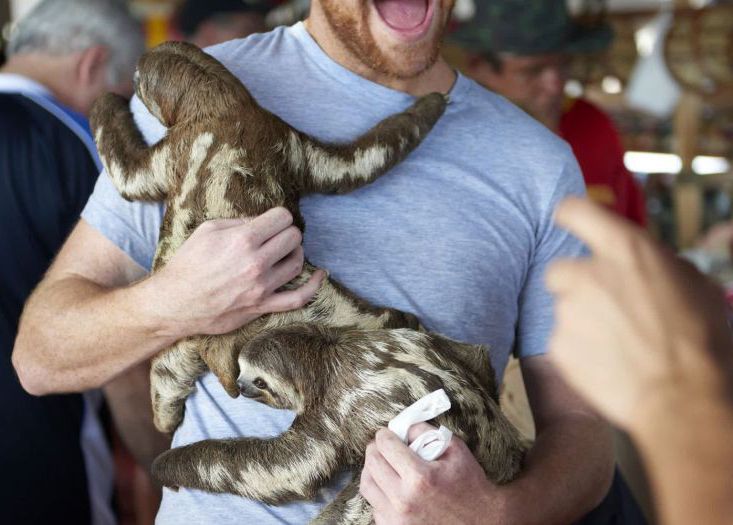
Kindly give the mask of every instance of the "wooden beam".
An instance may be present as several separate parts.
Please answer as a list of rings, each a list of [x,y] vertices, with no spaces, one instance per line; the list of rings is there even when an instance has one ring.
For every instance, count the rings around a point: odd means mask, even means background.
[[[699,177],[695,175],[692,169],[692,163],[698,151],[702,109],[703,105],[700,95],[690,92],[685,92],[682,96],[674,120],[674,126],[677,152],[681,158],[683,167],[674,188],[674,200],[677,236],[677,248],[686,249],[691,247],[700,235],[703,224],[703,202],[702,189],[698,181]]]

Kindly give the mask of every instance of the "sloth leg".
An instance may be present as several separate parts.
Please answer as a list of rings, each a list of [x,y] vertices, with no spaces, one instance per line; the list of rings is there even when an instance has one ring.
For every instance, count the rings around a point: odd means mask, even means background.
[[[330,326],[351,326],[363,329],[379,329],[410,328],[416,330],[422,330],[419,320],[412,314],[391,308],[373,306],[357,296],[338,283],[329,279],[324,282],[314,300],[304,308],[313,309],[320,317],[317,321]]]
[[[312,301],[299,310],[278,314],[269,318],[276,324],[266,327],[271,328],[288,324],[306,322],[314,322],[336,327],[356,327],[362,329],[376,329],[409,328],[424,331],[416,316],[393,308],[375,307],[332,279],[326,279],[321,286]],[[303,271],[298,277],[283,287],[285,289],[294,289],[303,285],[317,268],[306,261]]]
[[[183,418],[186,398],[194,389],[196,379],[207,369],[199,354],[200,342],[199,338],[188,338],[177,343],[173,346],[157,355],[152,361],[151,370],[151,393],[155,426],[160,432],[171,433],[179,426]]]
[[[204,361],[210,370],[216,375],[225,391],[233,398],[238,397],[240,393],[237,381],[239,373],[238,357],[240,348],[237,343],[238,331],[224,335],[212,336],[204,338],[201,350],[201,356]]]
[[[169,174],[173,163],[170,147],[165,139],[153,147],[148,147],[134,121],[126,99],[117,95],[107,93],[98,99],[93,108],[90,119],[100,157],[105,168],[119,192],[127,200],[163,201],[169,190]]]
[[[309,525],[370,525],[374,523],[372,518],[373,514],[372,508],[359,492],[359,485],[360,473],[355,471],[353,480],[337,495],[337,497],[330,503],[311,521]]]
[[[293,173],[302,174],[302,192],[335,193],[345,193],[363,186],[375,180],[404,158],[418,146],[444,112],[447,100],[444,95],[434,93],[419,98],[410,108],[403,112],[385,119],[375,127],[352,143],[347,145],[331,145],[319,143],[304,134],[291,131],[289,144],[286,149],[289,163]]]
[[[315,428],[309,431],[301,426],[297,417],[291,429],[280,436],[270,439],[245,438],[221,440],[206,440],[170,450],[160,455],[154,462],[152,468],[153,477],[164,486],[173,488],[184,487],[219,493],[230,493],[276,505],[295,500],[306,500],[314,498],[318,489],[328,482],[342,463],[342,454],[335,444]]]

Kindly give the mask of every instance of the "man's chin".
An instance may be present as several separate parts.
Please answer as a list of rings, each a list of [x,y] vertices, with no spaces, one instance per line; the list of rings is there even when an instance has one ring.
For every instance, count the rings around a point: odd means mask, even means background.
[[[398,41],[392,41],[377,34],[373,33],[375,45],[372,54],[376,54],[381,58],[380,62],[383,73],[388,73],[391,77],[403,80],[416,78],[432,67],[438,60],[440,49],[440,35],[417,43],[406,43]]]
[[[391,66],[384,67],[384,73],[393,78],[399,80],[410,80],[419,77],[433,66],[437,60],[437,56],[428,59],[416,61],[406,64],[404,62],[391,62]]]

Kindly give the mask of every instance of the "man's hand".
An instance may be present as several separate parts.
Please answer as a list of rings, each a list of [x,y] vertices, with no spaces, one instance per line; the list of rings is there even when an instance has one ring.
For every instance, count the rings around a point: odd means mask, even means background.
[[[150,311],[164,320],[162,324],[170,327],[172,333],[182,335],[227,333],[267,313],[296,309],[305,305],[317,291],[325,275],[323,271],[317,271],[306,284],[296,290],[275,292],[301,273],[304,261],[301,232],[293,225],[291,215],[285,208],[275,208],[254,219],[233,219],[208,221],[199,226],[164,267],[147,281],[146,286],[155,287],[159,299]]]
[[[393,433],[387,429],[381,429],[367,448],[364,468],[360,482],[360,492],[373,507],[376,524],[418,524],[422,525],[441,524],[492,524],[492,514],[501,515],[500,492],[486,478],[485,473],[463,441],[454,436],[445,452],[438,460],[431,462],[424,461],[411,450]],[[433,427],[425,423],[412,426],[409,433],[410,441]]]
[[[547,284],[556,297],[556,324],[551,343],[551,357],[570,383],[616,424],[633,431],[642,418],[661,403],[668,404],[671,410],[679,400],[694,403],[703,399],[718,398],[732,386],[733,355],[722,290],[628,222],[585,200],[569,199],[560,205],[556,213],[557,223],[585,241],[594,253],[591,259],[561,261],[551,267],[547,275]]]

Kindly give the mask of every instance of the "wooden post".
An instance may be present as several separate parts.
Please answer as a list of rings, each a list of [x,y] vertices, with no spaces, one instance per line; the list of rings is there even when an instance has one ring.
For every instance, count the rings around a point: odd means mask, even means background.
[[[692,163],[698,152],[698,141],[700,133],[702,102],[700,96],[691,92],[685,92],[681,97],[675,117],[674,124],[677,151],[682,161],[682,170],[674,187],[674,201],[677,230],[677,249],[685,249],[690,247],[700,235],[703,224],[703,205],[702,190],[692,169]]]

